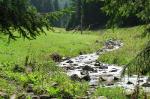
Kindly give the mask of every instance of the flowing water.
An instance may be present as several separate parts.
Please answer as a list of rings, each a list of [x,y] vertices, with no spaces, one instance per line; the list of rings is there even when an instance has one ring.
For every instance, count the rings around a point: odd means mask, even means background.
[[[65,69],[67,74],[68,75],[73,79],[78,80],[80,79],[88,81],[91,87],[89,90],[89,94],[91,94],[95,91],[96,87],[102,86],[103,87],[122,87],[128,92],[126,93],[130,92],[129,93],[134,91],[137,84],[141,85],[141,86],[147,82],[148,81],[148,77],[146,76],[142,76],[138,78],[138,76],[136,75],[128,76],[126,75],[125,74],[123,78],[122,75],[124,69],[123,67],[125,66],[119,66],[112,64],[108,64],[100,62],[97,61],[97,60],[101,54],[107,53],[109,51],[113,51],[118,49],[122,47],[123,45],[124,44],[119,41],[115,41],[109,40],[111,41],[107,41],[104,47],[97,52],[96,53],[81,55],[78,56],[70,59],[64,60],[64,61],[59,63],[59,66]],[[148,89],[149,92],[150,88],[150,86]],[[145,91],[147,91],[146,89]]]

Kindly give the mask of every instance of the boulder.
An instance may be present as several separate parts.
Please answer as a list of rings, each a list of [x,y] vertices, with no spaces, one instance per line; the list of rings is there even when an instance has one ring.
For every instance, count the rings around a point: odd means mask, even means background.
[[[82,68],[82,69],[86,71],[93,71],[95,70],[91,67],[87,65]]]
[[[81,80],[90,81],[91,80],[89,75],[87,75],[83,77],[82,76]]]
[[[50,56],[52,60],[56,62],[60,62],[62,58],[62,56],[57,53],[52,53]]]

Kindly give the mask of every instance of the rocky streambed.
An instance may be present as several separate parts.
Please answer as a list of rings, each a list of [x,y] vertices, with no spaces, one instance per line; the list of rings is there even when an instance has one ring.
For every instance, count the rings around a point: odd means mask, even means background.
[[[90,54],[80,55],[76,57],[68,59],[65,60],[59,63],[59,66],[65,69],[67,74],[68,75],[72,78],[70,79],[81,81],[79,80],[84,80],[88,81],[90,86],[91,86],[91,89],[89,89],[89,94],[91,94],[97,86],[108,87],[122,87],[125,89],[126,89],[127,94],[133,93],[137,85],[138,84],[143,87],[144,90],[149,92],[150,88],[150,81],[148,77],[146,76],[142,76],[138,78],[138,76],[136,75],[128,76],[126,75],[122,77],[122,74],[124,69],[123,67],[125,66],[117,66],[113,64],[108,64],[97,61],[97,60],[100,55],[105,53],[109,51],[113,51],[118,49],[122,47],[123,45],[124,44],[120,42],[122,41],[116,40],[110,40],[106,41],[103,48],[94,53]]]

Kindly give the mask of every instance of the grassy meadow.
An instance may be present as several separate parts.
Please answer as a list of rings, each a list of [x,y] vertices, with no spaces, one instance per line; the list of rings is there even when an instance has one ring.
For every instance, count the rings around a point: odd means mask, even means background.
[[[58,28],[60,29],[55,29],[55,32],[51,31],[46,31],[47,34],[46,35],[42,34],[41,36],[37,37],[38,38],[34,40],[20,39],[15,40],[17,41],[11,40],[11,42],[9,43],[7,43],[7,39],[1,39],[0,50],[0,62],[9,62],[18,63],[23,62],[26,56],[31,56],[39,60],[42,60],[53,53],[58,53],[63,56],[71,56],[69,57],[77,56],[80,52],[87,53],[93,52],[97,50],[101,47],[101,44],[97,44],[96,41],[100,39],[100,37],[99,35],[95,33],[93,34],[87,31],[86,34],[81,35],[79,32],[75,33],[71,32],[67,32],[63,29],[62,29]]]
[[[149,39],[146,37],[141,37],[144,30],[142,25],[137,27],[116,29],[113,31],[110,29],[105,30],[89,31],[84,31],[84,34],[81,35],[80,32],[73,33],[73,31],[66,32],[64,29],[59,28],[55,28],[55,32],[50,31],[46,31],[46,35],[43,34],[34,40],[29,40],[20,38],[15,41],[13,40],[9,43],[7,43],[8,39],[4,36],[1,36],[0,43],[0,92],[9,93],[10,95],[14,94],[20,95],[26,94],[25,89],[28,84],[32,84],[36,94],[48,94],[52,96],[56,96],[60,98],[71,95],[74,97],[81,97],[86,95],[86,91],[89,87],[87,82],[79,82],[73,81],[65,74],[63,70],[57,67],[55,63],[51,61],[50,55],[53,53],[57,53],[63,56],[72,57],[79,55],[80,52],[85,53],[91,53],[96,51],[101,48],[106,40],[111,39],[117,39],[121,40],[124,44],[124,46],[118,50],[110,52],[104,54],[99,57],[99,61],[112,64],[124,65],[131,61],[143,48]],[[116,92],[112,90],[110,94],[102,90],[106,90],[99,88],[95,94],[95,96],[102,95],[106,93],[111,96],[115,96],[119,92],[119,97],[122,97],[119,88]],[[32,72],[26,72],[26,68],[24,65],[26,56],[29,56],[31,62],[29,65],[33,68]],[[54,83],[57,83],[57,86],[53,87]],[[118,98],[113,98],[116,99]]]

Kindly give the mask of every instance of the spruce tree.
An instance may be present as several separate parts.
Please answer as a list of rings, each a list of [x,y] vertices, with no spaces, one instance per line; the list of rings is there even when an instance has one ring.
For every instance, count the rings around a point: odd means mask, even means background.
[[[37,12],[35,8],[30,5],[29,0],[0,0],[0,31],[5,35],[9,35],[9,38],[11,38],[15,39],[17,37],[22,37],[30,39],[36,38],[40,33],[44,32],[43,26],[49,28],[49,23],[48,25],[47,20],[44,16]],[[18,34],[15,33],[17,32]]]

